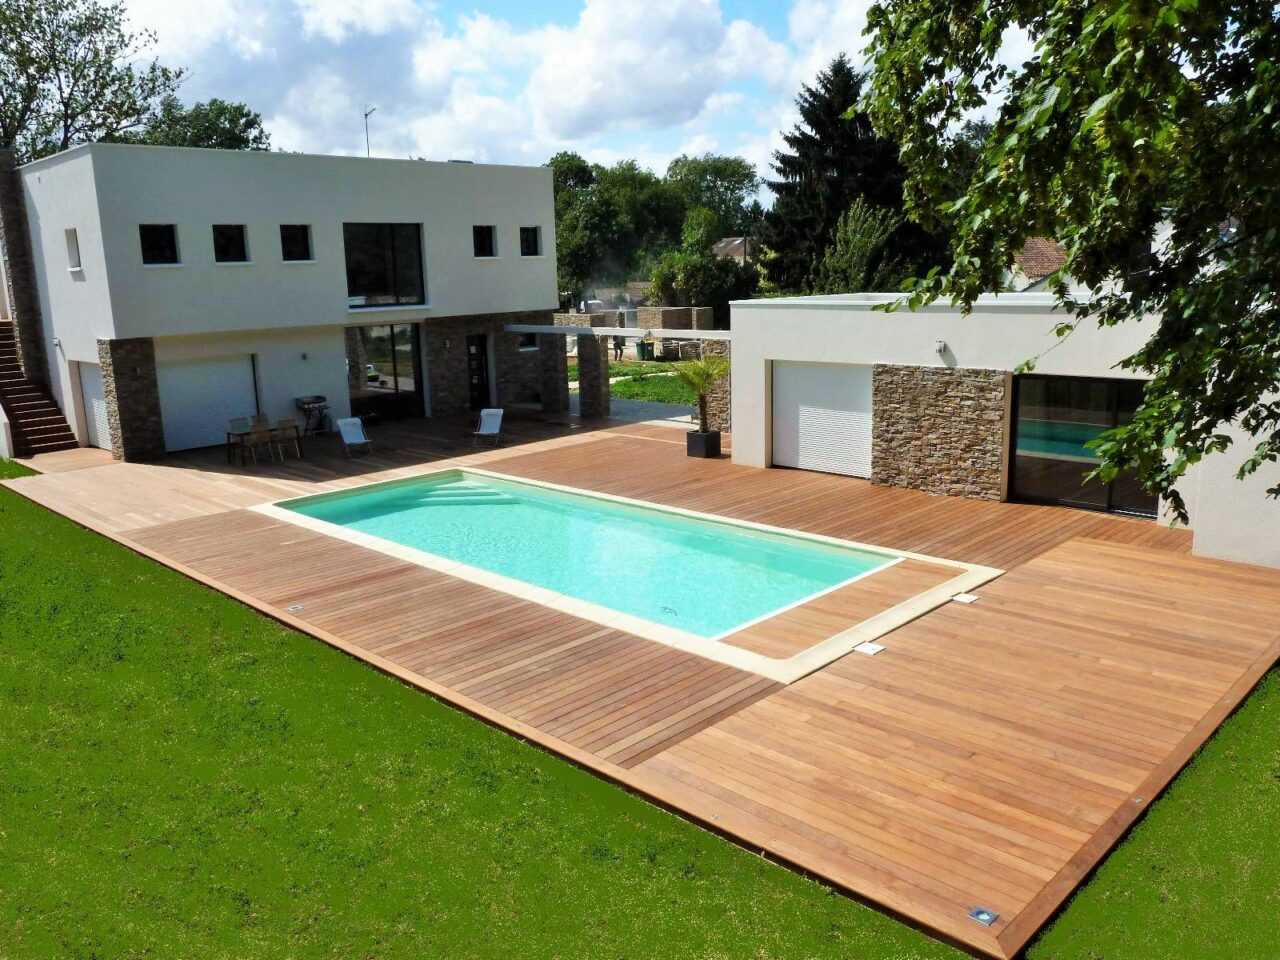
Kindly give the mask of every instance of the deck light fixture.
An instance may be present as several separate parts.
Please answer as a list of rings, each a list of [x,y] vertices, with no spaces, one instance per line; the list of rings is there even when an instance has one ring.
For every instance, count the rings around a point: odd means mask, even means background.
[[[287,611],[291,613],[299,612],[303,610],[303,604],[294,604],[287,607]]]
[[[969,912],[968,917],[973,920],[985,926],[990,927],[999,919],[999,915],[988,908],[980,907],[976,907]]]

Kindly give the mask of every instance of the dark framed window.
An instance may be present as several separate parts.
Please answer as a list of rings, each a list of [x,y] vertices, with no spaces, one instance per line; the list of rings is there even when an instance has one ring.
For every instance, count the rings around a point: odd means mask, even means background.
[[[343,226],[349,307],[359,309],[425,303],[425,286],[420,225],[415,223],[347,223]]]
[[[539,226],[520,227],[520,252],[522,257],[534,257],[542,255],[541,230]]]
[[[181,263],[175,224],[139,224],[139,233],[143,263],[149,265]]]
[[[473,230],[473,249],[475,258],[494,258],[498,256],[496,233],[496,227],[492,225],[474,225]]]
[[[519,333],[518,349],[523,350],[534,350],[538,349],[537,334],[531,333]]]
[[[310,224],[282,224],[279,228],[280,232],[281,252],[282,260],[289,262],[312,261],[314,257],[312,249],[311,230]]]
[[[215,224],[212,228],[215,263],[243,263],[249,261],[246,228],[241,224]]]
[[[1098,464],[1098,457],[1086,444],[1104,432],[1131,421],[1143,397],[1143,381],[1102,378],[1063,377],[1036,374],[1019,376],[1014,381],[1014,417],[1012,443],[1011,499],[1155,517],[1158,499],[1144,490],[1133,475],[1122,474],[1109,483],[1086,476]]]

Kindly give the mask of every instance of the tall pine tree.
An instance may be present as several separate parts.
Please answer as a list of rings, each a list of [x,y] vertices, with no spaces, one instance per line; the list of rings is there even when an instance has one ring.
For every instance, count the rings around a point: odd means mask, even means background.
[[[764,264],[768,281],[783,291],[802,291],[816,263],[832,240],[837,223],[857,198],[898,215],[902,212],[904,174],[894,142],[877,137],[865,112],[846,113],[861,97],[867,75],[857,72],[843,53],[819,74],[813,86],[805,85],[796,101],[802,121],[782,137],[789,151],[776,151],[772,165],[777,178],[766,181],[776,200],[766,217],[761,239],[771,253]],[[930,266],[945,259],[946,238],[926,234],[913,223],[903,222],[885,245],[885,254],[913,268]]]

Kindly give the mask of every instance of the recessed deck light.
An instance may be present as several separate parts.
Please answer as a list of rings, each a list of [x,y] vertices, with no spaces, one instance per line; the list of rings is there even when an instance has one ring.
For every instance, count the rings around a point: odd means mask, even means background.
[[[953,601],[966,604],[972,604],[980,599],[977,595],[969,593],[961,593],[952,597]]]
[[[969,912],[968,917],[973,920],[985,926],[990,927],[998,920],[999,915],[988,908],[980,907],[976,907]]]
[[[292,613],[301,612],[304,608],[302,604],[294,604],[287,607],[287,611]]]
[[[855,647],[855,651],[868,656],[873,656],[881,652],[886,648],[882,645],[874,642],[869,641],[861,644]]]

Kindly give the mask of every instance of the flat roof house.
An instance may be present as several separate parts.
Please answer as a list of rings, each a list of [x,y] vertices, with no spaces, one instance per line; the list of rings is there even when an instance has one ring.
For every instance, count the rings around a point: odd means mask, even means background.
[[[548,322],[557,304],[551,171],[537,168],[92,143],[14,169],[11,152],[0,150],[0,235],[4,242],[6,324],[0,323],[0,390],[13,452],[36,452],[78,443],[110,449],[122,460],[223,443],[228,419],[259,412],[273,418],[298,417],[298,398],[323,395],[334,418],[354,414],[381,418],[460,415],[481,407],[535,402],[555,411],[567,407],[566,389],[540,363],[539,350],[563,351],[559,340],[504,333],[507,322]]]
[[[1142,380],[1116,367],[1151,335],[1151,322],[1129,323],[1106,329],[1085,322],[1064,340],[1055,336],[1055,297],[1043,292],[982,295],[968,317],[947,303],[884,312],[899,296],[867,293],[736,302],[732,306],[732,414],[734,462],[757,467],[780,466],[864,477],[876,483],[968,498],[1053,504],[1137,516],[1162,524],[1161,505],[1130,476],[1106,483],[1083,478],[1096,460],[1085,442],[1130,418],[1142,397]],[[1280,466],[1270,464],[1242,482],[1234,474],[1254,444],[1237,429],[1234,444],[1225,454],[1211,455],[1190,470],[1179,487],[1190,512],[1195,554],[1280,567],[1280,504],[1264,492],[1280,482]],[[1039,357],[1033,373],[1017,373],[1020,364]]]

